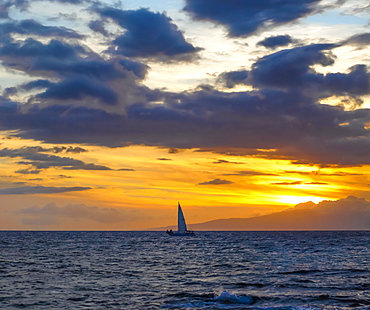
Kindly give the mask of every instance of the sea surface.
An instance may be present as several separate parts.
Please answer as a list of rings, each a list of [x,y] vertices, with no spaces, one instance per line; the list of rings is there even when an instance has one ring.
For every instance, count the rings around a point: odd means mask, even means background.
[[[0,309],[7,309],[188,309],[264,309],[268,310],[347,309],[370,309],[370,231],[282,232],[197,232],[195,236],[178,237],[168,236],[163,232],[13,232],[1,231],[0,236]]]

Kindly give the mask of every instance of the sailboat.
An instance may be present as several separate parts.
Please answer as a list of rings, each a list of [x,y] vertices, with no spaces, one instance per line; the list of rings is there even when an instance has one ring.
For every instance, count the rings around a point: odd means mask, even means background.
[[[187,227],[185,219],[180,203],[178,203],[178,230],[177,232],[173,232],[172,229],[166,231],[167,234],[173,236],[181,236],[194,235],[194,231],[188,230]]]

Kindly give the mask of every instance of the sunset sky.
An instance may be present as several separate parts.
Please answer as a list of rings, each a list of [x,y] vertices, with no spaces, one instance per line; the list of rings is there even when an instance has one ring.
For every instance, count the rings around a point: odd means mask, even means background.
[[[0,229],[80,230],[129,230],[171,225],[175,224],[177,201],[182,203],[188,223],[197,223],[221,218],[246,217],[270,214],[307,201],[337,200],[352,195],[370,200],[370,5],[364,0],[176,0],[160,1],[140,0],[118,1],[62,0],[1,0],[0,5],[0,176]]]

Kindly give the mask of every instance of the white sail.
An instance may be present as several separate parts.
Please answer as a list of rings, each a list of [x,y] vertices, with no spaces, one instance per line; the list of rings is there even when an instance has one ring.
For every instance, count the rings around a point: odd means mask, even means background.
[[[186,233],[184,232],[187,231],[187,228],[183,212],[179,202],[178,205],[178,232],[182,233]]]

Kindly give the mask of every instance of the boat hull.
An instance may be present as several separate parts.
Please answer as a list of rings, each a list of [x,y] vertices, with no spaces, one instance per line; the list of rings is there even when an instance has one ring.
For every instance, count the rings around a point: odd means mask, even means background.
[[[186,233],[180,232],[168,232],[166,233],[170,236],[193,236],[195,235],[194,232],[184,232]]]

